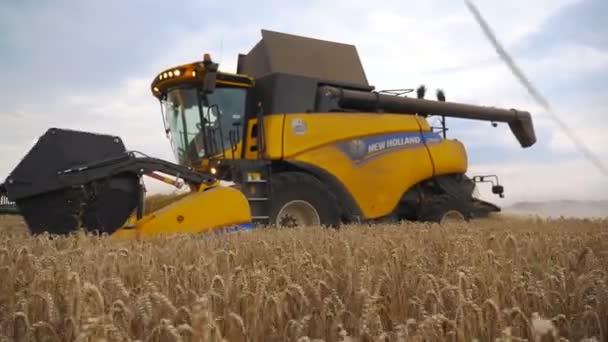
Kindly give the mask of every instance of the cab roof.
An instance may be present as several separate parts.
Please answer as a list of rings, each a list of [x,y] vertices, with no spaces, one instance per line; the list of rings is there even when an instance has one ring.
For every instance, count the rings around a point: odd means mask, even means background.
[[[150,87],[154,96],[160,99],[166,93],[168,89],[180,86],[198,86],[202,85],[204,81],[205,67],[202,61],[195,62],[181,65],[169,68],[159,73],[153,80]],[[252,87],[254,84],[254,80],[246,75],[242,75],[218,71],[217,74],[217,84],[221,86]]]

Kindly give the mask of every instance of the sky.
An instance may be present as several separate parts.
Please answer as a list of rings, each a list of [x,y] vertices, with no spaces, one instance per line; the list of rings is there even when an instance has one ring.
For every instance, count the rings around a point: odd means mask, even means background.
[[[201,60],[204,53],[210,53],[224,71],[235,72],[238,53],[246,53],[258,42],[265,29],[356,45],[369,81],[377,90],[426,86],[428,97],[434,97],[435,89],[443,88],[449,101],[527,110],[533,115],[538,141],[533,147],[522,149],[505,124],[494,128],[488,122],[448,119],[448,137],[461,140],[467,147],[470,175],[497,174],[505,188],[505,199],[491,195],[489,186],[482,185],[478,190],[482,198],[504,206],[514,202],[568,199],[589,200],[608,199],[608,179],[594,167],[517,81],[486,39],[463,2],[451,0],[374,2],[353,0],[295,2],[263,1],[181,1],[179,5],[166,1],[44,1],[25,0],[5,3],[0,7],[0,113],[3,128],[0,134],[0,181],[5,178],[38,138],[51,126],[120,135],[129,149],[141,151],[156,157],[174,161],[169,142],[164,134],[159,104],[150,91],[150,83],[158,72],[170,66]],[[530,80],[548,100],[557,114],[604,164],[608,165],[608,48],[608,2],[600,0],[539,0],[532,2],[517,0],[506,2],[480,0],[474,1],[500,40]],[[150,192],[171,190],[153,181],[147,183]]]

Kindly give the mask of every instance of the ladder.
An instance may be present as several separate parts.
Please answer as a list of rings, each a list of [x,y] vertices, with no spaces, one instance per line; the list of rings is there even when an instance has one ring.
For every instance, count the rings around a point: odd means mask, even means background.
[[[270,223],[270,200],[271,192],[269,178],[270,180],[270,169],[267,165],[262,167],[246,168],[242,171],[242,184],[241,189],[245,195],[250,205],[252,218],[254,225],[266,225]]]

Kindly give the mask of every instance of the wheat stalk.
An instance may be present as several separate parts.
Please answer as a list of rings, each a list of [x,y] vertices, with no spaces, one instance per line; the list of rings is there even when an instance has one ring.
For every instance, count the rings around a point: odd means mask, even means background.
[[[81,231],[66,237],[3,235],[0,227],[0,340],[21,341],[44,339],[67,341],[162,340],[200,341],[461,341],[560,341],[605,340],[608,327],[608,281],[608,245],[607,220],[494,220],[447,226],[413,223],[372,226],[350,225],[336,231],[315,227],[296,229],[262,229],[246,234],[232,234],[211,238],[180,236],[138,241],[115,241]]]

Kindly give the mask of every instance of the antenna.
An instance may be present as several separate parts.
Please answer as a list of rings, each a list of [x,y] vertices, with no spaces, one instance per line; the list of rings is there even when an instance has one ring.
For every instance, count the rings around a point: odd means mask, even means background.
[[[572,129],[567,126],[554,112],[549,103],[531,83],[515,63],[511,57],[500,43],[487,23],[475,5],[469,0],[465,0],[465,3],[482,29],[486,37],[493,45],[500,57],[507,65],[518,80],[527,90],[536,101],[546,110],[561,129],[572,141],[579,150],[590,162],[594,164],[603,175],[608,177],[608,169],[593,152],[584,145],[583,141],[578,138],[574,133]]]

